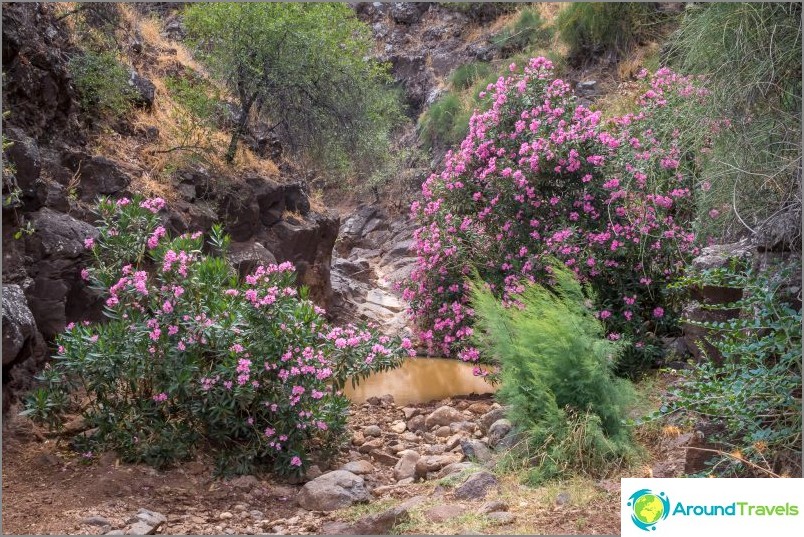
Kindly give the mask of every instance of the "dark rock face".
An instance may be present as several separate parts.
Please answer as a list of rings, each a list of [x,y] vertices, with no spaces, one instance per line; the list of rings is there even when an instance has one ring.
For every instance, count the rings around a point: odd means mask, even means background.
[[[46,355],[47,350],[43,339],[37,328],[35,319],[28,306],[23,290],[17,285],[4,285],[2,291],[2,322],[3,340],[2,345],[3,389],[3,413],[7,410],[15,392],[20,389],[27,387],[26,379],[30,379],[30,373],[38,368]]]
[[[68,317],[75,319],[98,318],[98,300],[81,281],[80,270],[88,261],[83,241],[88,237],[97,237],[98,231],[91,225],[47,208],[44,208],[31,215],[30,219],[36,231],[26,239],[26,251],[33,263],[28,269],[28,273],[33,282],[25,291],[29,305],[40,331],[44,337],[50,339],[64,330]]]
[[[155,97],[156,89],[155,85],[148,79],[140,75],[135,71],[131,71],[128,83],[135,91],[133,102],[135,106],[150,109],[153,105]]]
[[[79,181],[78,186],[80,197],[83,201],[92,202],[99,196],[116,195],[125,193],[131,182],[131,178],[122,164],[102,156],[90,156],[80,152],[66,154],[62,162],[75,174]]]
[[[72,119],[74,91],[71,86],[66,59],[72,51],[68,35],[61,24],[56,22],[52,15],[54,6],[43,3],[31,4],[4,4],[2,9],[3,27],[2,43],[4,79],[3,104],[5,110],[13,110],[13,114],[8,118],[8,123],[26,126],[27,134],[35,138],[52,136],[66,128]]]

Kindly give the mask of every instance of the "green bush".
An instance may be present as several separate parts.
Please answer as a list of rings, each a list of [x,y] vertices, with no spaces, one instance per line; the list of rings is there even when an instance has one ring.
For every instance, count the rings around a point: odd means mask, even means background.
[[[795,263],[765,272],[734,267],[705,271],[701,274],[688,276],[677,283],[682,287],[716,286],[743,290],[743,298],[735,303],[703,306],[712,310],[739,310],[739,318],[717,323],[688,322],[707,328],[714,336],[707,339],[724,358],[721,365],[711,361],[698,365],[671,396],[663,410],[668,413],[683,412],[694,422],[701,419],[714,421],[721,429],[708,439],[723,445],[723,453],[713,457],[705,474],[727,477],[736,476],[766,476],[772,473],[801,477],[802,435],[802,320],[800,302],[797,310],[786,286],[801,280],[800,263]]]
[[[72,57],[69,62],[69,69],[83,109],[87,112],[96,112],[100,114],[107,114],[122,115],[131,108],[135,91],[129,84],[129,74],[127,68],[121,64],[112,52],[98,52],[86,51],[85,53]]]
[[[322,310],[306,299],[306,291],[297,292],[292,264],[261,266],[243,281],[223,254],[229,241],[216,226],[206,246],[200,232],[169,239],[157,216],[165,202],[158,198],[150,200],[101,200],[98,206],[100,238],[85,240],[95,263],[81,275],[105,296],[108,323],[71,323],[57,339],[58,351],[54,364],[41,374],[42,386],[29,396],[26,415],[57,428],[66,409],[79,407],[93,434],[74,440],[87,457],[100,450],[116,450],[124,460],[163,466],[192,456],[200,448],[210,450],[221,473],[248,473],[265,467],[281,474],[301,473],[312,458],[336,448],[346,425],[348,402],[341,390],[346,381],[397,366],[411,342],[392,339],[355,326],[328,327]]]
[[[629,381],[614,377],[613,364],[624,345],[606,338],[603,326],[588,306],[589,302],[576,278],[567,269],[555,267],[553,271],[554,281],[549,289],[537,284],[528,284],[520,297],[521,307],[503,306],[485,284],[473,284],[472,302],[476,315],[474,340],[482,352],[499,363],[502,384],[496,396],[511,407],[509,416],[516,428],[524,434],[531,460],[535,463],[529,479],[535,483],[563,474],[577,472],[600,475],[631,458],[636,452],[625,424],[626,406],[633,398],[633,389]]]
[[[473,62],[463,65],[455,69],[449,78],[452,88],[459,90],[467,89],[473,85],[476,81],[490,76],[493,71],[491,65],[486,62]]]
[[[200,125],[211,126],[215,123],[215,114],[219,111],[221,104],[221,97],[220,92],[210,84],[199,78],[188,79],[177,77],[166,77],[165,84],[171,96],[175,102],[185,108],[195,119]]]
[[[703,113],[696,107],[679,109],[676,124],[686,137],[714,138],[712,153],[698,157],[708,194],[700,199],[698,206],[699,233],[730,240],[746,231],[746,226],[755,229],[782,207],[790,203],[800,203],[802,72],[801,53],[801,3],[761,3],[717,3],[688,6],[678,29],[669,40],[667,62],[675,68],[686,73],[705,76],[711,96]],[[718,117],[729,121],[732,127],[715,133],[701,117]]]
[[[556,26],[562,38],[570,47],[570,54],[577,57],[591,53],[611,52],[617,54],[624,54],[642,39],[653,34],[659,19],[659,13],[653,3],[627,2],[623,3],[601,2],[578,2],[570,5],[560,12],[556,20]]]
[[[551,30],[544,25],[539,12],[536,8],[526,8],[521,11],[516,21],[510,26],[505,28],[498,34],[492,37],[491,41],[492,45],[499,49],[505,54],[510,54],[517,51],[520,51],[532,46],[546,46],[551,37]]]
[[[430,106],[428,110],[423,114],[419,121],[419,132],[421,138],[427,147],[448,147],[459,143],[466,134],[472,111],[465,108],[459,96],[453,93],[448,93]]]

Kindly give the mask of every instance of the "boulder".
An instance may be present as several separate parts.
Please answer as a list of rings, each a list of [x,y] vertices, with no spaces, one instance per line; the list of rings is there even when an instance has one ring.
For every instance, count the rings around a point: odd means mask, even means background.
[[[3,395],[3,414],[7,411],[16,393],[28,388],[34,372],[38,370],[47,355],[47,349],[44,341],[37,328],[35,319],[28,306],[26,298],[22,290],[18,285],[4,284],[2,288],[2,332],[3,336],[2,349]]]
[[[63,158],[63,162],[78,178],[78,194],[83,201],[94,202],[98,197],[120,195],[127,190],[131,182],[131,177],[126,168],[123,164],[102,156],[90,156],[80,152],[67,154]]]
[[[506,419],[499,419],[490,426],[488,430],[489,445],[493,448],[498,446],[503,438],[507,436],[511,432],[512,426],[511,422]]]
[[[28,210],[35,210],[42,206],[40,191],[42,161],[38,146],[35,140],[27,135],[20,129],[12,127],[6,129],[5,135],[13,144],[5,151],[9,162],[13,165],[14,171],[13,175],[9,175],[9,179],[13,178],[20,191],[20,199]]]
[[[489,472],[481,471],[468,477],[464,483],[454,490],[454,497],[465,500],[480,499],[485,497],[490,489],[499,487],[499,483],[496,477]]]
[[[356,475],[360,475],[369,474],[373,473],[375,470],[374,466],[369,462],[365,460],[359,460],[353,461],[347,463],[340,468],[340,470],[350,472]]]
[[[418,452],[411,450],[406,450],[398,453],[400,457],[394,469],[394,476],[397,481],[408,478],[413,478],[416,474],[416,466],[420,458],[420,454]]]
[[[482,464],[490,461],[493,456],[491,451],[485,443],[479,440],[465,440],[460,442],[462,451],[467,458],[478,462]]]
[[[450,406],[445,405],[438,408],[425,418],[425,424],[426,428],[430,429],[435,426],[449,426],[451,423],[456,422],[464,421],[465,417],[462,412]],[[413,430],[409,425],[408,427]]]
[[[132,100],[134,105],[142,108],[151,109],[153,105],[155,97],[156,87],[152,81],[145,77],[139,75],[136,71],[132,70],[129,77],[128,84],[134,90]]]
[[[233,265],[236,267],[241,277],[251,274],[260,265],[265,266],[276,263],[276,257],[262,245],[254,240],[244,242],[232,242],[228,251],[228,256]]]
[[[493,423],[505,417],[506,412],[504,408],[500,407],[489,411],[481,416],[478,421],[478,424],[482,433],[486,434]]]
[[[365,487],[363,478],[347,471],[337,470],[322,475],[305,484],[297,496],[297,501],[302,508],[311,511],[331,511],[349,506],[357,502],[367,502],[370,498],[369,494]]]

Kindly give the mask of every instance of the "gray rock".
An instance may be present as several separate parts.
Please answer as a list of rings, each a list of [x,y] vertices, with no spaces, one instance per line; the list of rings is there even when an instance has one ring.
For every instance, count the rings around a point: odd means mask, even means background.
[[[481,416],[478,420],[478,424],[482,432],[486,434],[493,423],[505,417],[506,411],[503,407],[501,407],[489,411]]]
[[[506,419],[499,419],[492,424],[488,429],[489,445],[493,448],[498,446],[501,440],[511,432],[512,426],[511,422]]]
[[[485,514],[496,512],[508,511],[509,507],[505,502],[499,500],[495,500],[484,503],[481,507],[480,513]]]
[[[437,428],[434,433],[437,438],[447,438],[453,434],[452,429],[448,426],[444,425]]]
[[[569,493],[565,491],[564,492],[560,492],[557,496],[555,502],[556,505],[561,506],[565,505],[569,502],[571,498]]]
[[[375,461],[387,466],[395,466],[400,459],[384,451],[379,449],[375,449],[370,452],[370,455]]]
[[[22,362],[37,353],[41,355],[45,352],[44,341],[36,326],[36,322],[28,306],[26,298],[22,290],[18,285],[4,284],[2,288],[2,328],[3,332],[2,353],[2,363],[4,368],[10,364]]]
[[[371,437],[378,437],[382,435],[382,431],[379,426],[375,425],[371,425],[363,428],[363,432],[364,436]]]
[[[110,526],[111,524],[109,520],[104,517],[96,515],[92,515],[82,520],[83,524],[95,526]]]
[[[125,530],[121,529],[114,529],[105,533],[104,535],[126,535],[126,534]]]
[[[493,456],[491,451],[485,443],[479,440],[466,440],[461,442],[460,442],[462,451],[467,458],[478,462],[482,464],[490,461]]]
[[[151,535],[155,533],[157,528],[145,522],[139,521],[126,528],[125,535]]]
[[[480,499],[485,497],[490,489],[499,487],[499,483],[496,477],[488,472],[482,471],[472,475],[461,485],[455,489],[454,494],[455,498],[468,500],[471,499]]]
[[[449,426],[451,423],[456,422],[464,421],[465,417],[463,413],[452,407],[444,405],[438,408],[425,418],[425,425],[428,430],[435,426]]]
[[[429,472],[434,472],[440,470],[446,466],[460,461],[462,458],[462,454],[446,454],[442,455],[429,455],[421,457],[416,464],[416,474],[418,477],[425,478]]]
[[[413,417],[419,414],[419,412],[420,412],[418,408],[408,407],[404,407],[401,409],[404,415],[405,420],[409,420]]]
[[[402,2],[400,3],[393,3],[390,10],[390,14],[392,18],[396,23],[407,24],[412,24],[419,21],[423,12],[429,7],[427,3],[419,2]]]
[[[450,464],[446,466],[439,471],[436,476],[439,479],[465,471],[476,466],[471,462],[468,461],[464,462],[458,462]]]
[[[487,514],[486,517],[491,521],[492,525],[496,526],[507,525],[512,523],[516,520],[516,516],[514,514],[507,512],[501,511],[499,512],[492,512]]]
[[[419,415],[411,418],[407,423],[407,429],[412,432],[423,431],[427,428],[426,423],[426,419],[423,415]]]
[[[301,507],[310,511],[330,511],[346,507],[357,502],[367,502],[370,498],[369,494],[365,487],[363,478],[352,473],[342,470],[337,470],[325,474],[305,484],[299,493],[297,500]]]
[[[394,476],[397,481],[415,477],[416,473],[416,465],[421,456],[418,452],[411,450],[407,450],[399,453],[400,458],[394,469]]]
[[[374,466],[368,461],[364,460],[359,460],[357,461],[352,461],[347,463],[340,468],[340,470],[350,472],[357,475],[361,475],[373,473],[375,470]]]
[[[139,75],[136,71],[132,70],[129,77],[128,83],[134,90],[134,95],[132,99],[133,103],[137,106],[149,109],[153,106],[155,96],[156,88],[152,81],[145,77]]]

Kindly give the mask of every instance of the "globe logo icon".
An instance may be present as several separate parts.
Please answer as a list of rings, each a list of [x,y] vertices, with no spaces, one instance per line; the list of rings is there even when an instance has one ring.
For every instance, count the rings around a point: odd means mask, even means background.
[[[633,523],[639,528],[645,531],[656,530],[656,523],[664,519],[668,516],[670,509],[670,505],[669,500],[665,493],[661,492],[657,494],[648,489],[641,489],[630,496],[627,506],[631,508],[631,518]]]

